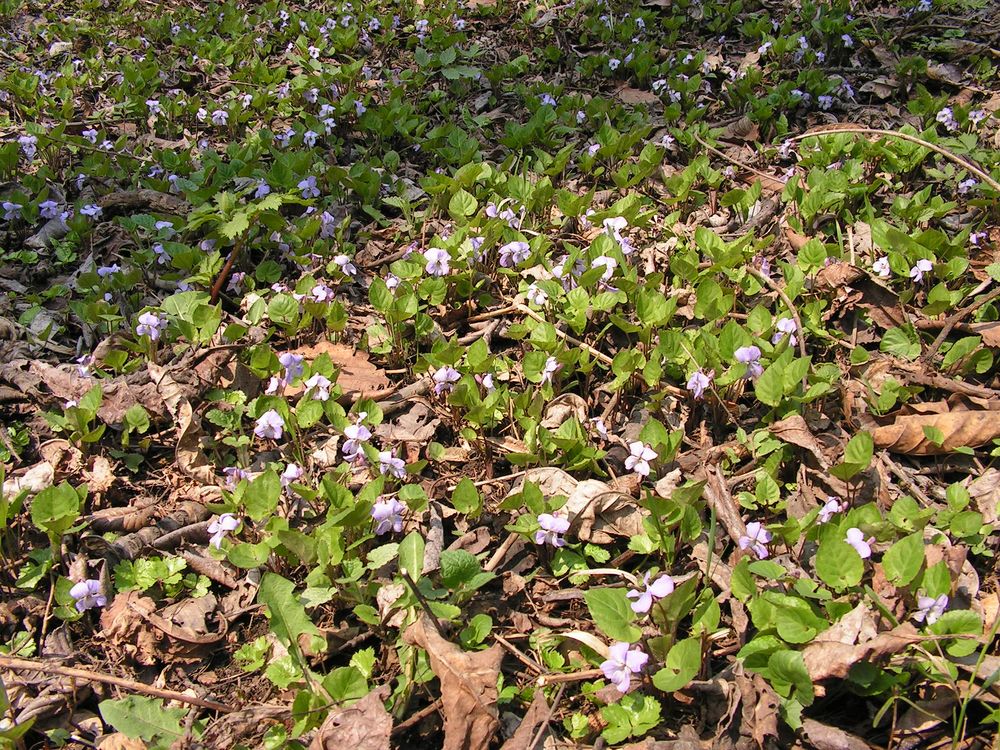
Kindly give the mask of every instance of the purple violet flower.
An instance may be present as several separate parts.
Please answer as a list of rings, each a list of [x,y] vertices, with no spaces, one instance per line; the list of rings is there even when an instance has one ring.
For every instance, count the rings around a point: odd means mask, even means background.
[[[631,681],[632,675],[640,673],[649,660],[649,656],[637,647],[632,649],[628,643],[619,642],[612,645],[609,649],[609,658],[600,665],[605,677],[623,694],[628,692]]]
[[[923,595],[918,596],[918,611],[913,614],[913,619],[919,622],[926,621],[927,625],[931,625],[937,621],[944,613],[949,603],[949,598],[946,594],[942,594],[936,598]]]
[[[874,541],[874,537],[870,537],[866,540],[863,532],[858,528],[852,527],[847,530],[845,541],[852,546],[862,559],[866,559],[871,557],[872,552],[870,544]]]
[[[217,549],[221,549],[221,544],[223,539],[227,533],[236,530],[240,525],[241,521],[231,513],[224,513],[216,519],[209,525],[207,530],[212,535],[209,544]]]
[[[755,379],[763,373],[763,367],[760,362],[761,354],[760,349],[756,346],[739,347],[734,353],[734,357],[736,361],[746,365],[746,371],[743,377],[747,379]]]
[[[101,585],[99,580],[95,579],[88,579],[75,584],[70,590],[70,594],[75,601],[75,606],[78,612],[82,612],[95,607],[104,607],[107,603],[107,598],[101,591]]]
[[[541,545],[548,544],[554,547],[563,547],[566,541],[560,536],[569,530],[570,524],[568,519],[548,513],[543,513],[538,516],[538,521],[540,528],[535,534],[535,543]]]
[[[372,506],[371,515],[376,524],[375,533],[380,536],[391,530],[397,533],[401,532],[403,523],[402,514],[407,507],[395,498],[388,500],[379,500]]]
[[[277,440],[281,439],[285,425],[284,420],[276,410],[272,409],[267,411],[257,419],[254,432],[257,437],[264,439],[272,439]]]
[[[773,535],[763,527],[762,523],[754,521],[746,525],[747,533],[739,538],[738,543],[739,547],[744,550],[751,548],[759,559],[765,559],[770,555],[766,545],[771,542]]]
[[[667,596],[674,591],[675,585],[670,575],[662,575],[650,584],[650,573],[646,572],[643,577],[644,590],[630,589],[625,596],[630,599],[636,599],[631,604],[632,610],[637,613],[648,613],[654,602]]]
[[[629,444],[630,455],[625,459],[625,468],[643,477],[648,477],[651,469],[649,462],[656,459],[658,455],[650,446],[640,441],[634,441]]]

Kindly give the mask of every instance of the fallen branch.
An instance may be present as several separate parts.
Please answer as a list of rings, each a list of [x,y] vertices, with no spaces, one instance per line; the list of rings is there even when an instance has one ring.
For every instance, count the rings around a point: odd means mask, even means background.
[[[228,705],[211,700],[188,695],[180,692],[155,687],[135,681],[85,669],[70,667],[43,661],[16,657],[0,654],[0,666],[15,671],[33,671],[69,677],[87,681],[114,685],[135,692],[226,713],[230,713],[236,710]]]

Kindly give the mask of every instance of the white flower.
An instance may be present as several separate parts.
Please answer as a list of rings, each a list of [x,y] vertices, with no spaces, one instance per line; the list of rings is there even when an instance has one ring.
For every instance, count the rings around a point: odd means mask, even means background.
[[[629,444],[630,456],[626,458],[625,465],[626,469],[644,477],[648,477],[650,473],[651,469],[649,462],[656,459],[658,455],[650,446],[640,441],[636,441]]]

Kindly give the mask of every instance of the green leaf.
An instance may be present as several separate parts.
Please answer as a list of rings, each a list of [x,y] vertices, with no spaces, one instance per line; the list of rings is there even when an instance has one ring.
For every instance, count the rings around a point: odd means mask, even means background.
[[[812,682],[800,651],[782,650],[772,653],[768,660],[768,675],[771,682],[777,692],[784,697],[793,697],[804,706],[812,705],[814,695]]]
[[[221,225],[219,229],[219,234],[225,238],[231,240],[245,232],[250,227],[249,214],[246,210],[242,210],[235,213],[230,220]]]
[[[81,498],[77,490],[65,481],[58,485],[46,488],[37,494],[31,505],[31,518],[36,527],[45,532],[52,538],[58,538],[73,525],[79,516]]]
[[[921,354],[921,347],[919,337],[916,331],[910,324],[903,327],[894,327],[887,330],[883,336],[880,346],[880,351],[898,356],[908,360],[914,360]]]
[[[653,676],[653,684],[660,690],[666,692],[673,692],[683,688],[697,675],[701,668],[702,659],[701,638],[689,638],[677,642],[668,652],[664,667]]]
[[[453,589],[471,581],[482,569],[477,558],[466,550],[446,550],[441,553],[440,564],[442,581],[448,588]]]
[[[464,477],[458,484],[452,495],[452,506],[460,513],[473,516],[478,515],[482,502],[480,494],[473,481],[469,477]]]
[[[907,585],[914,580],[919,573],[924,561],[924,545],[923,532],[921,531],[905,537],[894,544],[888,549],[883,557],[882,563],[887,580],[895,586],[899,587]]]
[[[832,537],[828,537],[821,542],[814,562],[816,572],[822,581],[835,589],[840,590],[857,585],[861,581],[864,571],[864,564],[862,559],[852,547],[843,540]]]
[[[310,620],[302,603],[294,593],[294,583],[275,573],[268,572],[263,575],[258,591],[257,600],[268,608],[266,614],[271,624],[271,628],[275,635],[286,647],[293,647],[297,649],[299,636],[305,634],[314,636],[314,645],[321,644],[319,650],[325,650],[325,641],[322,637],[322,632]]]
[[[731,592],[739,601],[744,602],[748,601],[757,591],[757,587],[749,568],[748,560],[745,556],[733,569],[731,584]]]
[[[277,507],[281,492],[280,478],[274,470],[269,469],[256,477],[248,485],[243,498],[247,513],[252,520],[259,521],[272,514]]]
[[[763,403],[770,406],[777,406],[781,401],[784,395],[784,367],[779,361],[769,365],[754,383],[754,388],[757,398]]]
[[[840,479],[848,480],[870,466],[874,451],[874,443],[872,435],[867,432],[863,431],[852,437],[845,449],[845,454],[843,462],[831,468],[830,473]]]
[[[596,626],[609,637],[618,641],[633,643],[641,636],[641,630],[632,624],[635,618],[635,614],[632,610],[624,588],[599,588],[586,591],[584,597],[591,615]]]
[[[135,739],[141,739],[152,747],[163,748],[182,738],[184,733],[182,723],[187,713],[184,708],[165,707],[162,699],[131,695],[125,698],[116,700],[106,700],[99,703],[99,710],[104,721],[126,736]]]
[[[399,565],[401,570],[405,570],[414,581],[420,577],[424,563],[425,540],[418,531],[412,531],[404,538],[399,547]]]
[[[464,189],[461,189],[454,194],[449,202],[448,210],[451,217],[457,221],[474,214],[478,206],[477,199]]]

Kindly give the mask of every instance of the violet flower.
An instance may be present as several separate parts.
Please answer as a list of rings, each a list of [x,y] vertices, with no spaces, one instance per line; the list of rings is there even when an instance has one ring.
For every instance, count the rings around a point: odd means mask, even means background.
[[[820,510],[817,519],[820,524],[828,523],[834,515],[841,512],[845,508],[846,504],[842,504],[839,497],[833,496],[828,496],[827,500]]]
[[[282,487],[288,487],[291,483],[296,482],[303,476],[304,470],[295,463],[289,463],[279,477],[280,483]]]
[[[280,414],[275,410],[271,409],[262,414],[257,420],[254,432],[257,437],[264,439],[272,439],[277,440],[281,439],[285,425],[284,421]]]
[[[223,539],[227,533],[236,530],[240,525],[241,521],[231,513],[224,513],[216,519],[212,521],[207,530],[212,535],[209,544],[217,549],[221,549],[221,544]]]
[[[321,374],[315,374],[305,381],[304,385],[307,391],[312,393],[312,399],[326,402],[330,397],[330,390],[332,383],[328,378]]]
[[[554,376],[562,366],[560,365],[555,357],[549,356],[546,361],[540,374],[542,382],[552,383]]]
[[[548,300],[548,294],[534,283],[530,284],[525,293],[526,299],[530,303],[540,307],[544,306]]]
[[[795,346],[797,342],[795,334],[797,327],[793,318],[787,317],[780,317],[775,326],[776,331],[772,338],[772,344],[777,344],[785,335],[789,335],[789,342],[790,346]]]
[[[913,614],[913,619],[919,622],[925,622],[929,625],[933,625],[944,613],[949,603],[949,598],[946,594],[942,594],[936,598],[923,595],[918,596],[918,611]]]
[[[443,366],[436,371],[433,375],[434,384],[434,393],[438,395],[449,392],[453,389],[454,383],[460,380],[461,375],[457,370],[450,366]]]
[[[42,218],[49,220],[57,218],[60,214],[58,202],[52,200],[47,200],[39,204],[39,211]]]
[[[5,201],[0,204],[4,212],[3,220],[12,221],[19,219],[21,215],[22,204],[15,203],[11,201]]]
[[[153,341],[157,341],[160,337],[162,331],[166,326],[166,320],[152,312],[148,311],[139,315],[138,319],[138,323],[135,330],[138,336],[147,336]]]
[[[270,185],[263,179],[259,181],[254,194],[254,199],[260,199],[270,194],[271,190]]]
[[[301,191],[302,197],[306,199],[318,197],[320,194],[315,176],[311,175],[301,181],[296,185]]]
[[[765,559],[770,555],[766,545],[771,542],[773,535],[763,527],[762,523],[754,521],[746,525],[747,533],[739,537],[738,542],[740,549],[752,549],[759,559]]]
[[[342,446],[342,451],[347,461],[352,462],[358,458],[362,453],[361,442],[369,440],[372,436],[371,431],[361,422],[367,414],[363,412],[357,416],[358,421],[344,429],[344,435],[348,438]]]
[[[743,377],[747,379],[755,379],[763,373],[763,367],[760,362],[761,354],[760,349],[756,346],[739,347],[734,353],[735,360],[746,365],[746,371]]]
[[[933,270],[933,263],[927,259],[918,259],[915,265],[910,269],[909,274],[914,283],[920,283],[923,279],[924,274]]]
[[[887,256],[883,256],[876,260],[872,265],[872,270],[881,278],[886,278],[890,276],[891,270]]]
[[[629,444],[630,456],[625,459],[625,468],[643,477],[648,477],[651,469],[649,462],[656,459],[658,455],[650,446],[640,441],[636,441]]]
[[[304,374],[304,357],[290,352],[282,353],[277,359],[285,371],[281,379],[284,384],[288,385],[297,378]]]
[[[623,694],[629,691],[632,675],[640,673],[649,660],[649,656],[638,647],[632,649],[628,643],[619,642],[612,645],[609,649],[609,658],[600,665],[605,677]]]
[[[384,534],[391,530],[397,533],[401,532],[403,523],[402,514],[406,506],[394,498],[389,500],[381,500],[374,503],[371,511],[371,515],[376,524],[375,532],[378,536]]]
[[[625,596],[630,599],[636,599],[631,604],[632,610],[637,613],[648,613],[654,602],[667,596],[674,591],[675,585],[670,575],[662,575],[650,584],[650,573],[646,572],[643,577],[644,590],[630,589]]]
[[[540,528],[535,534],[535,543],[540,545],[547,544],[554,547],[563,547],[566,541],[560,536],[566,533],[569,529],[570,524],[568,519],[548,513],[543,513],[538,516],[538,521]]]
[[[378,456],[380,473],[384,475],[389,475],[398,479],[404,478],[406,474],[405,462],[400,458],[396,457],[391,451],[379,451]]]
[[[352,276],[358,273],[356,266],[353,263],[350,257],[344,254],[339,254],[333,258],[332,262],[339,267],[342,272],[343,273],[348,276]]]
[[[77,583],[71,588],[69,593],[75,601],[75,607],[79,613],[95,607],[104,607],[107,603],[107,598],[101,591],[101,585],[99,580],[95,579],[88,579]]]
[[[212,122],[217,126],[224,126],[228,124],[229,113],[225,110],[217,109],[211,115]]]
[[[499,250],[499,262],[502,267],[510,267],[521,263],[529,258],[531,253],[528,243],[521,241],[514,241],[502,246]]]
[[[222,471],[225,477],[226,486],[230,488],[234,488],[238,485],[240,481],[249,478],[249,472],[239,467],[224,467]]]
[[[429,274],[435,276],[444,276],[448,274],[450,270],[449,262],[451,258],[449,253],[445,248],[429,248],[423,255],[426,261],[425,271]]]
[[[697,400],[702,398],[704,393],[705,389],[709,387],[712,377],[712,373],[705,374],[700,368],[692,374],[687,382],[686,387],[692,394],[693,398]]]
[[[845,541],[854,548],[862,559],[870,558],[872,553],[870,543],[874,541],[874,537],[870,537],[866,540],[864,534],[859,528],[852,527],[847,530]]]

